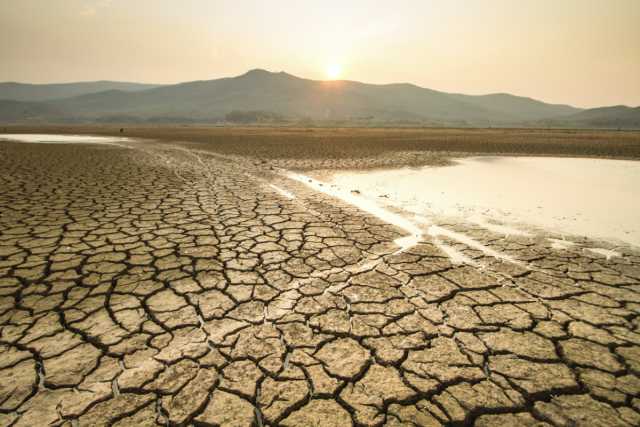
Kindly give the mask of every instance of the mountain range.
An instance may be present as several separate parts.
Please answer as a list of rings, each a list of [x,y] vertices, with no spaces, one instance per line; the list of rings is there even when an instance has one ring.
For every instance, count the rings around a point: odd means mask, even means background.
[[[38,122],[158,122],[166,123],[209,122],[269,122],[350,124],[365,125],[388,124],[478,126],[548,126],[640,128],[640,107],[634,108],[623,106],[583,109],[567,105],[551,104],[505,93],[476,96],[442,92],[405,83],[377,85],[345,80],[326,81],[305,79],[283,72],[273,72],[257,69],[236,77],[182,83],[171,85],[154,85],[109,81],[39,85],[15,83],[0,83],[0,122],[11,123]]]

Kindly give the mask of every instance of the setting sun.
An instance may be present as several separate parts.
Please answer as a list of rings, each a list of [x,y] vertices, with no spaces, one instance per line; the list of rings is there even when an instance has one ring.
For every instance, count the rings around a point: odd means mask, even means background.
[[[342,72],[342,68],[340,65],[336,64],[332,64],[327,67],[326,72],[327,77],[332,80],[339,78]]]

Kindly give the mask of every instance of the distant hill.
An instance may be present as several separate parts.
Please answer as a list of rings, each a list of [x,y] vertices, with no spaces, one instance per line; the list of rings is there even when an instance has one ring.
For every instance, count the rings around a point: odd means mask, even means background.
[[[12,122],[39,121],[43,121],[59,119],[63,119],[64,115],[53,106],[47,104],[34,102],[28,102],[8,100],[0,100],[0,117],[3,121]]]
[[[352,81],[322,81],[300,78],[284,72],[277,73],[256,69],[236,77],[143,88],[134,84],[117,83],[134,86],[115,87],[42,101],[42,115],[51,114],[51,120],[95,121],[102,122],[139,121],[159,123],[168,122],[186,122],[237,121],[243,123],[251,117],[267,120],[356,123],[361,124],[397,123],[468,126],[495,126],[544,125],[553,122],[560,126],[570,123],[591,123],[580,114],[588,115],[591,110],[583,110],[566,105],[549,104],[529,98],[505,94],[474,96],[441,92],[404,83],[400,84],[375,85]],[[13,115],[0,113],[0,120],[6,121],[15,120]],[[631,119],[625,123],[636,123]]]
[[[578,127],[594,127],[617,128],[640,128],[640,107],[633,108],[625,106],[613,106],[609,107],[604,107],[585,110],[569,116],[565,118],[566,122],[571,123]]]
[[[158,87],[158,85],[123,82],[103,81],[97,81],[95,82],[63,83],[61,84],[29,84],[10,82],[0,83],[0,100],[29,101],[43,101],[76,96],[110,90],[135,91],[143,90]]]
[[[126,114],[145,118],[160,115],[207,119],[225,117],[230,111],[269,111],[289,118],[308,118],[316,120],[350,120],[367,117],[383,121],[402,120],[485,123],[489,122],[506,123],[523,120],[536,120],[542,118],[574,113],[581,110],[570,107],[552,105],[507,95],[480,97],[449,94],[408,84],[374,85],[351,81],[318,81],[300,78],[283,72],[273,73],[263,70],[254,70],[237,77],[184,83],[131,93],[113,90],[56,101],[56,105],[71,114],[92,117],[97,115]],[[508,103],[514,107],[509,111]]]
[[[577,113],[580,109],[567,105],[545,103],[531,98],[517,96],[503,93],[501,94],[494,94],[474,96],[464,95],[451,95],[465,102],[498,112],[510,117],[515,121],[519,121],[538,120],[553,117],[557,117],[566,116]]]

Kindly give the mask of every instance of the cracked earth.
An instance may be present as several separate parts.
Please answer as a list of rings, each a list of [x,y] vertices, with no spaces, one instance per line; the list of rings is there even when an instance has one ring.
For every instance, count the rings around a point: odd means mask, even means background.
[[[0,425],[25,426],[53,425],[390,426],[476,425],[481,426],[640,426],[640,251],[616,247],[617,256],[584,249],[593,245],[585,240],[560,249],[545,237],[505,236],[468,224],[442,223],[442,227],[467,235],[493,251],[484,252],[443,235],[423,235],[418,243],[401,251],[395,241],[407,232],[276,172],[268,164],[155,144],[131,144],[131,148],[102,145],[47,145],[0,143]],[[454,263],[442,249],[444,243],[474,262]]]

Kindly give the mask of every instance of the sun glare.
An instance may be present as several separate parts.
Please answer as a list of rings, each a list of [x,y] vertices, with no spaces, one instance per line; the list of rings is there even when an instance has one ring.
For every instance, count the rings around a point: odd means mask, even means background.
[[[342,71],[342,67],[340,65],[336,64],[332,64],[327,67],[326,72],[328,79],[333,80],[334,80],[340,77]]]

